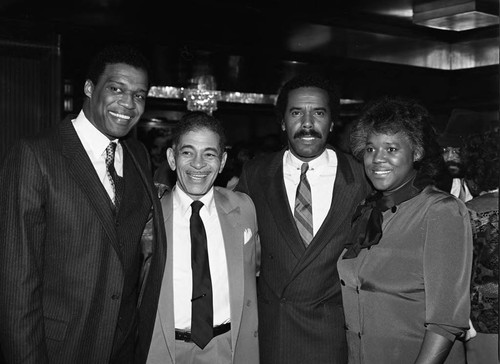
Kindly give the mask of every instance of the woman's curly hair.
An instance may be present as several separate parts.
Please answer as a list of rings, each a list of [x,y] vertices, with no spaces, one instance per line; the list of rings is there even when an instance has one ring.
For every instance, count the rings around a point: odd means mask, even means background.
[[[407,136],[415,151],[420,155],[420,159],[416,162],[414,168],[434,179],[441,175],[445,169],[444,162],[441,155],[441,149],[436,140],[436,135],[431,123],[428,110],[416,100],[397,96],[384,96],[367,104],[363,111],[351,130],[350,139],[351,152],[358,160],[362,161],[365,152],[367,140],[370,133],[394,134],[401,132]]]

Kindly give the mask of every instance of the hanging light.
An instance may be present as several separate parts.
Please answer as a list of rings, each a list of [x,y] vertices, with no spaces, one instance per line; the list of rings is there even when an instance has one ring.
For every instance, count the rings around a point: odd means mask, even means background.
[[[413,23],[427,27],[453,31],[462,31],[499,24],[499,18],[498,13],[499,9],[498,0],[494,1],[488,0],[437,0],[413,5]]]

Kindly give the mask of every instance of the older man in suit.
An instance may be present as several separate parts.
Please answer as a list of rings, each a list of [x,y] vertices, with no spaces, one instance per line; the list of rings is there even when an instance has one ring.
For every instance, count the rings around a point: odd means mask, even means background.
[[[333,127],[333,121],[339,106],[339,99],[331,85],[324,79],[316,75],[298,75],[283,86],[278,97],[277,104],[282,130],[286,132],[288,139],[288,148],[279,152],[251,160],[245,165],[236,189],[250,195],[256,207],[261,245],[261,267],[258,285],[260,354],[261,363],[284,364],[322,363],[337,364],[347,363],[347,351],[340,285],[336,264],[349,235],[351,218],[356,207],[368,193],[370,189],[361,165],[350,156],[327,146],[327,138]]]
[[[144,146],[127,135],[143,115],[148,88],[148,62],[136,49],[125,46],[112,46],[103,50],[92,60],[84,87],[85,99],[82,111],[75,117],[70,117],[54,128],[37,136],[21,140],[8,154],[0,172],[0,277],[0,344],[6,363],[60,364],[117,363],[133,363],[135,339],[154,324],[154,315],[147,315],[156,309],[166,250],[160,205],[152,185],[149,158]]]
[[[147,364],[164,364],[168,363],[187,364],[193,363],[218,364],[245,364],[259,363],[257,302],[256,295],[256,275],[259,246],[255,208],[250,198],[245,194],[220,187],[214,187],[215,178],[223,169],[227,158],[224,133],[218,120],[202,112],[193,112],[185,115],[180,121],[171,146],[167,151],[167,159],[171,168],[176,171],[177,181],[172,191],[165,194],[161,200],[169,245],[159,304],[152,342],[149,348]],[[198,232],[201,224],[203,233]]]

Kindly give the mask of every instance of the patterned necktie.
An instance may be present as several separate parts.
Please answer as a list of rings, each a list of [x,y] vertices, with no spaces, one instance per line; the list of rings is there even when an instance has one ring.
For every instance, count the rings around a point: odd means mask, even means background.
[[[192,298],[192,309],[191,336],[194,343],[202,349],[209,343],[213,336],[213,309],[212,288],[208,257],[207,240],[205,229],[199,213],[200,209],[203,207],[203,203],[199,201],[195,201],[191,204],[192,212],[190,220],[191,248],[191,261],[193,285]]]
[[[312,203],[311,196],[311,189],[306,174],[308,167],[308,163],[302,163],[301,170],[300,181],[297,188],[294,215],[297,227],[304,243],[306,247],[308,246],[313,237]]]
[[[119,202],[119,197],[117,193],[117,184],[118,176],[115,169],[114,164],[114,160],[116,148],[117,144],[114,142],[110,142],[106,149],[106,155],[105,159],[107,176],[109,180],[112,187],[114,197],[113,200],[114,205],[118,208]]]

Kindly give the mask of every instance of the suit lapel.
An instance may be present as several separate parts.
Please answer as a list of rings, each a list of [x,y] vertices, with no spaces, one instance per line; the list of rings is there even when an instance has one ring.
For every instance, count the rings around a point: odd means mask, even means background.
[[[91,205],[94,209],[96,217],[100,221],[114,248],[120,258],[121,256],[116,233],[113,214],[111,209],[109,197],[101,183],[93,166],[70,120],[68,119],[61,123],[60,129],[62,148],[62,154],[66,157],[68,172],[87,197]]]
[[[158,304],[158,313],[160,317],[160,321],[164,336],[166,339],[167,348],[170,356],[170,362],[175,363],[175,324],[173,292],[173,244],[169,243],[167,246],[167,255],[160,296]],[[164,217],[164,221],[167,237],[167,241],[173,242],[173,197],[172,193],[167,193],[163,195],[161,201]]]
[[[338,165],[335,181],[333,188],[333,193],[331,205],[328,213],[321,227],[311,242],[309,247],[299,263],[292,272],[291,281],[320,254],[326,244],[330,242],[345,218],[346,212],[350,209],[352,202],[352,196],[356,195],[356,186],[353,174],[350,165],[345,156],[341,153],[337,153]]]
[[[222,230],[227,262],[229,285],[231,328],[232,345],[234,346],[237,340],[240,326],[243,306],[244,290],[244,260],[243,255],[244,233],[244,228],[240,223],[240,208],[231,204],[227,197],[221,193],[215,187],[214,196],[218,215]]]
[[[274,217],[278,229],[279,229],[290,249],[297,259],[300,259],[306,249],[300,236],[293,216],[288,204],[288,198],[284,182],[283,169],[283,151],[277,154],[270,164],[267,175],[263,176],[261,186],[269,186],[266,190],[266,195],[270,210]]]

